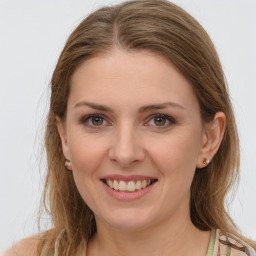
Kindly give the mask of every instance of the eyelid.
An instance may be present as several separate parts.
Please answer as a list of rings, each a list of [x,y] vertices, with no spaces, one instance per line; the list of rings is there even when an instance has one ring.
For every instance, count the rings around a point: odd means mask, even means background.
[[[95,118],[101,118],[105,121],[108,119],[104,116],[106,115],[96,113],[94,114],[90,114],[79,119],[79,123],[82,124],[83,124],[87,123],[89,119],[94,117]],[[100,128],[104,125],[100,126],[87,125],[89,124],[85,125],[87,126],[94,129]]]
[[[173,117],[166,114],[157,113],[152,115],[147,119],[150,121],[155,118],[158,117],[164,118],[171,123],[169,125],[159,126],[155,125],[154,127],[156,127],[158,129],[163,129],[167,128],[176,123],[176,121]]]
[[[176,123],[176,120],[172,117],[166,114],[157,113],[155,114],[150,115],[147,119],[148,120],[147,123],[157,117],[165,118],[166,120],[170,122],[170,124],[169,125],[159,126],[155,125],[154,127],[156,127],[158,129],[164,129],[170,126],[171,125]],[[83,124],[88,122],[89,119],[94,117],[95,118],[101,118],[105,121],[107,122],[107,117],[105,115],[97,113],[93,114],[90,114],[79,119],[79,123]],[[96,129],[106,126],[104,125],[97,126],[89,125],[87,124],[88,127],[95,129]],[[145,126],[149,126],[151,125],[147,125]]]

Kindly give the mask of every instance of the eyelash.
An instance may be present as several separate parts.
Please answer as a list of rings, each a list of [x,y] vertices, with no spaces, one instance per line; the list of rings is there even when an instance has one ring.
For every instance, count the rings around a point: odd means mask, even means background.
[[[149,121],[153,120],[155,118],[163,118],[170,122],[170,124],[166,126],[167,125],[161,126],[154,126],[157,127],[159,129],[164,129],[170,126],[171,125],[176,123],[175,119],[172,117],[165,114],[161,114],[157,113],[158,114],[154,114],[149,117]],[[88,122],[91,118],[100,118],[104,120],[105,120],[105,116],[100,114],[92,114],[81,118],[79,122],[79,123],[84,124]],[[93,129],[101,128],[103,126],[98,126],[88,125],[87,123],[87,126]]]

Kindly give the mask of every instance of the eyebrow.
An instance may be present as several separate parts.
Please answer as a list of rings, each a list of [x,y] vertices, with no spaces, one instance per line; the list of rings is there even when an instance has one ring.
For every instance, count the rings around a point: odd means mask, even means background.
[[[176,103],[172,102],[165,102],[167,103],[155,104],[143,106],[139,108],[138,113],[141,113],[153,110],[158,110],[163,109],[168,107],[168,106],[182,109],[182,110],[186,109],[184,107]],[[88,102],[83,101],[76,104],[74,107],[75,108],[83,106],[89,106],[90,108],[102,111],[107,112],[113,113],[114,111],[110,108],[106,106],[97,104],[96,103]]]

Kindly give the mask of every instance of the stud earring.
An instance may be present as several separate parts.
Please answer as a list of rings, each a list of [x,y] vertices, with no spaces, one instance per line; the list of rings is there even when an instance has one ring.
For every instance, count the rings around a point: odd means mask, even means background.
[[[206,158],[203,159],[203,164],[208,165],[210,162],[210,160]]]
[[[67,159],[65,161],[65,165],[66,169],[71,170],[72,170],[71,161]]]

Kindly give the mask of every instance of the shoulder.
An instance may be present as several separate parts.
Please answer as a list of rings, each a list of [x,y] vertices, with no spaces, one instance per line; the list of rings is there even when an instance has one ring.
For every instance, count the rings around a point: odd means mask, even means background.
[[[38,247],[40,244],[42,240],[41,241],[40,235],[35,235],[21,240],[13,245],[3,253],[3,256],[38,256]]]
[[[220,230],[216,230],[216,235],[215,246],[214,250],[215,252],[214,256],[217,255],[222,255],[241,256],[256,256],[256,251],[250,246],[239,238],[233,235],[228,233],[224,234]],[[217,254],[217,252],[219,253],[221,254]]]

